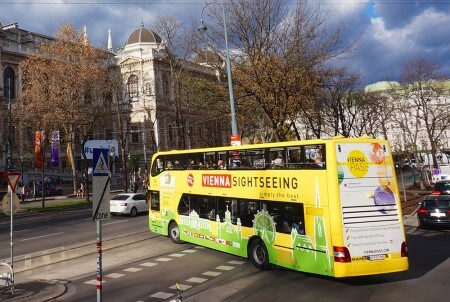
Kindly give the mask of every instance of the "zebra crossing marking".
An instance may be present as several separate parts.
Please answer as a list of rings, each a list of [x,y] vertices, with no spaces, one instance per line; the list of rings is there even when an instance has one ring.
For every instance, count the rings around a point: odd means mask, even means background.
[[[137,268],[131,267],[126,269],[125,269],[122,271],[129,272],[135,272],[140,271],[143,269],[141,268]]]
[[[158,292],[154,294],[149,297],[163,299],[167,299],[175,295],[174,293]]]
[[[213,276],[214,277],[222,274],[222,272],[208,271],[204,272],[203,271],[202,275],[211,276]]]
[[[193,277],[191,278],[186,280],[187,282],[198,283],[202,283],[207,281],[209,280],[205,278]]]
[[[190,288],[192,288],[192,286],[190,285],[178,284],[178,288],[183,291],[186,290]],[[168,287],[171,289],[177,289],[176,285],[172,285],[174,286]]]

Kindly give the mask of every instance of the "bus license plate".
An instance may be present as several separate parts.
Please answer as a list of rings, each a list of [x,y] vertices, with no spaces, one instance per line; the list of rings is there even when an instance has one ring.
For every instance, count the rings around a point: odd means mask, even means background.
[[[383,260],[385,259],[385,255],[384,254],[381,254],[377,255],[372,255],[368,256],[368,259],[371,261],[379,260]]]

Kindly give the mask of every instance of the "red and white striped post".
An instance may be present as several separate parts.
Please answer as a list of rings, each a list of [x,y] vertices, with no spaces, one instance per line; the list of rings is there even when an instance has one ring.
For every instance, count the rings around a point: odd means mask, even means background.
[[[96,277],[97,283],[97,302],[101,302],[102,300],[102,232],[102,228],[101,223],[103,223],[99,220],[97,220],[97,240],[96,244],[97,252],[97,279]]]

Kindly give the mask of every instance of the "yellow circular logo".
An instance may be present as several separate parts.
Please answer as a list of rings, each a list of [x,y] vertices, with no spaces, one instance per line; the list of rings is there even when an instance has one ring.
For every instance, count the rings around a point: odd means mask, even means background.
[[[349,153],[349,154],[347,158],[347,165],[349,170],[355,177],[359,178],[363,177],[368,173],[369,165],[366,155],[362,152],[358,150],[354,150]]]

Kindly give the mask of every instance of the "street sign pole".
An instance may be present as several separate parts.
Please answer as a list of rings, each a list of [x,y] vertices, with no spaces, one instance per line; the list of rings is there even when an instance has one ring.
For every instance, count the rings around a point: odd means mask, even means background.
[[[110,216],[110,207],[109,203],[110,189],[109,153],[109,149],[103,149],[93,148],[93,173],[92,171],[93,178],[93,221],[96,221],[96,226],[97,232],[96,237],[97,259],[97,302],[102,302],[102,220],[109,220]]]
[[[11,279],[11,291],[13,294],[14,290],[14,274],[13,255],[14,255],[13,250],[13,202],[13,194],[15,191],[12,186],[13,185],[9,184],[10,192],[10,253]]]
[[[97,244],[96,242],[97,250],[97,302],[101,302],[102,300],[102,223],[101,219],[96,221],[97,229]]]
[[[15,192],[19,178],[21,174],[19,173],[14,173],[10,172],[5,174],[8,185],[10,197],[9,204],[10,210],[9,208],[10,222],[10,267],[11,273],[10,280],[8,280],[11,287],[11,293],[14,293],[14,269],[13,271],[14,263],[14,246],[13,233],[14,229],[13,226],[13,222],[14,208],[13,208]]]

